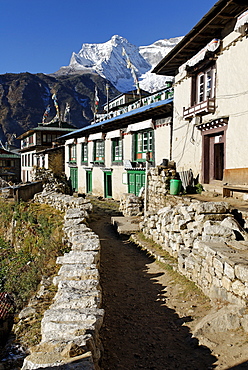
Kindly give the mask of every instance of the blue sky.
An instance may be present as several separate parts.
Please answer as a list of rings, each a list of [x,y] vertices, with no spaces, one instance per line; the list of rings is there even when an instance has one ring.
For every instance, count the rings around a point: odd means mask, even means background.
[[[73,51],[78,52],[83,43],[102,43],[107,41],[115,34],[125,37],[128,41],[137,46],[148,45],[160,39],[185,35],[218,0],[159,0],[153,1],[149,0],[127,0],[123,1],[111,0],[68,0],[0,0],[0,74],[25,72],[36,73],[51,73],[57,71],[62,65],[68,65]]]

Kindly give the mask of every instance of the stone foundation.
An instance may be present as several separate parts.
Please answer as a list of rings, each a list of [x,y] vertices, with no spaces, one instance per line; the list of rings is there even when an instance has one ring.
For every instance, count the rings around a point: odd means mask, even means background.
[[[36,202],[48,204],[65,212],[64,223],[65,242],[71,247],[71,251],[57,258],[57,262],[61,267],[58,274],[54,279],[54,283],[58,288],[52,304],[45,313],[41,323],[41,329],[42,339],[39,345],[31,348],[31,353],[24,361],[22,370],[46,368],[85,369],[89,370],[98,369],[98,364],[101,354],[101,343],[99,337],[99,333],[103,320],[104,312],[101,308],[101,289],[99,283],[99,272],[100,244],[98,236],[84,224],[92,207],[91,203],[83,198],[76,198],[52,192],[48,193],[43,192],[35,195]]]
[[[143,220],[140,224],[140,228],[146,237],[152,239],[171,255],[177,259],[179,272],[195,282],[203,291],[210,298],[229,302],[245,306],[247,304],[248,288],[248,234],[243,230],[230,212],[228,203],[224,202],[201,202],[184,198],[169,196],[167,198],[167,206],[155,213],[149,212],[144,216]]]

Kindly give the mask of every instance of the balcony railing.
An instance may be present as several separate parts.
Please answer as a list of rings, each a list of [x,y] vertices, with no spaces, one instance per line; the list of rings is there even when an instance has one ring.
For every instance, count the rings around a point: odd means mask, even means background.
[[[209,113],[213,113],[215,110],[215,98],[210,98],[206,100],[188,108],[183,107],[183,118],[187,119],[191,118],[195,115],[204,115]]]
[[[158,101],[173,98],[174,92],[173,88],[169,87],[159,92],[157,92],[141,99],[134,102],[130,102],[128,105],[120,107],[116,110],[108,113],[98,114],[96,115],[96,119],[92,124],[116,117],[123,114],[146,105],[148,105]]]

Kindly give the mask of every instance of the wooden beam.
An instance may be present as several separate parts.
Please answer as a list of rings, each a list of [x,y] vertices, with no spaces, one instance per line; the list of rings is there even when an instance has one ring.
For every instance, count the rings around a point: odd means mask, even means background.
[[[217,24],[211,24],[207,27],[209,27],[213,29],[216,29],[223,28],[221,29],[225,28],[225,25]]]
[[[225,14],[226,15],[222,14],[220,14],[217,16],[223,19],[233,19],[233,16],[232,16]]]

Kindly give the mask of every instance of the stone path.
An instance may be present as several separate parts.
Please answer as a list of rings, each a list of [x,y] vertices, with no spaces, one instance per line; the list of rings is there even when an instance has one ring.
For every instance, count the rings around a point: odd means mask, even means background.
[[[166,305],[167,294],[169,279],[155,262],[127,240],[121,240],[111,225],[110,216],[104,213],[104,205],[102,210],[98,210],[98,216],[89,224],[93,231],[99,235],[101,244],[101,284],[103,291],[103,308],[105,312],[104,322],[100,334],[101,339],[104,349],[104,353],[100,362],[101,370],[136,369],[153,369],[159,370],[186,369],[190,370],[197,369],[211,369],[216,359],[210,352],[208,348],[197,345],[197,341],[193,338],[187,326],[182,324],[190,317],[179,317],[175,310]]]

